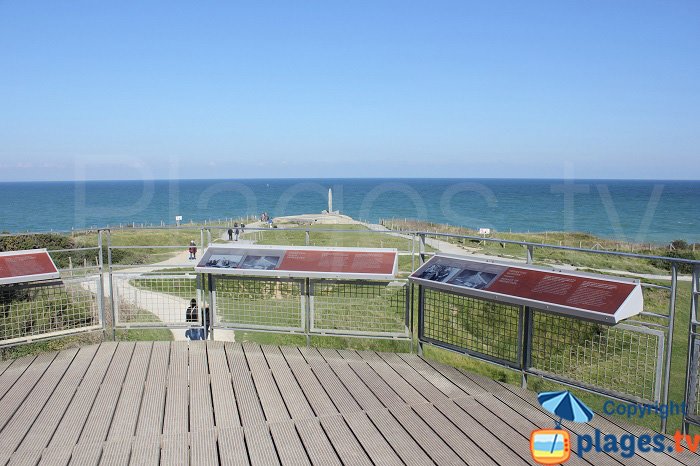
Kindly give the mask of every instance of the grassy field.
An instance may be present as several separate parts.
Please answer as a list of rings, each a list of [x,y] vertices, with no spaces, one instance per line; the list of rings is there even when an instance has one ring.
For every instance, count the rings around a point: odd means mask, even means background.
[[[683,245],[681,241],[676,243],[681,249],[671,251],[669,245],[644,244],[630,243],[608,240],[585,233],[567,232],[521,233],[499,232],[492,233],[491,237],[507,240],[527,242],[545,245],[565,246],[605,251],[615,251],[655,256],[679,257],[700,260],[700,245]],[[652,274],[668,274],[669,268],[668,263],[656,260],[648,260],[599,254],[543,248],[534,248],[534,262],[546,265],[565,264],[599,270],[609,269]],[[526,259],[527,250],[523,246],[504,243],[434,236],[438,239],[459,245],[472,252],[508,258]],[[384,225],[397,230],[413,230],[473,236],[479,236],[478,232],[467,228],[412,221],[387,220]],[[682,273],[689,273],[688,269],[682,269]]]

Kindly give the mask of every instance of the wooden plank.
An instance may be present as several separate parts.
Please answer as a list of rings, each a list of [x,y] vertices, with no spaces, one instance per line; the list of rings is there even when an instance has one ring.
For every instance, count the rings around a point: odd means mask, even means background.
[[[370,419],[393,449],[406,464],[419,465],[433,465],[433,462],[413,439],[388,411],[384,409],[372,411],[367,413]]]
[[[53,446],[55,447],[50,447],[44,450],[39,463],[40,466],[67,466],[70,461],[72,453],[72,447],[62,446]]]
[[[168,375],[168,380],[166,389],[165,410],[163,425],[163,434],[180,434],[188,432],[189,428],[188,417],[189,416],[188,385],[187,375],[172,373]]]
[[[283,422],[279,423],[274,423],[270,424],[270,429],[280,461],[283,466],[300,465],[311,465],[304,448],[295,429],[294,423],[289,422]]]
[[[220,428],[231,428],[240,426],[241,423],[235,398],[230,374],[227,375],[217,374],[212,376],[210,383],[211,384],[212,398],[216,426]]]
[[[332,362],[348,362],[344,360],[344,359],[336,349],[324,348],[318,348],[317,350],[326,363],[330,364]]]
[[[645,453],[638,451],[634,456],[624,459],[624,464],[647,466],[650,464],[661,465],[677,465],[682,464],[673,457],[656,453]],[[506,402],[512,396],[517,396],[525,401],[534,400],[531,404],[532,407],[539,410],[550,417],[554,423],[557,420],[553,416],[546,412],[538,405],[534,394],[515,387],[509,387],[504,384],[503,390],[493,394]],[[606,433],[617,433],[615,432],[607,432],[605,426],[595,425],[596,417],[592,423],[574,423],[566,421],[562,421],[562,426],[566,429],[578,435],[585,434],[595,437],[595,429],[597,426],[599,430]]]
[[[383,409],[384,405],[368,386],[348,364],[342,363],[335,363],[330,366],[338,378],[351,394],[359,405],[364,410]]]
[[[189,341],[189,370],[190,378],[195,378],[208,376],[209,372],[208,366],[206,341]]]
[[[111,424],[114,412],[121,390],[127,370],[129,366],[135,345],[132,341],[125,343],[120,343],[110,364],[104,382],[100,387],[80,438],[80,442],[93,442],[97,441],[101,442],[105,440]]]
[[[0,381],[2,378],[2,376],[4,372],[16,359],[8,359],[6,360],[0,360]]]
[[[30,393],[49,367],[58,354],[54,352],[40,354],[33,360],[31,364],[22,374],[8,391],[4,395],[0,401],[0,430],[4,427]]]
[[[343,360],[350,361],[362,361],[364,358],[359,354],[360,352],[355,350],[345,349],[336,349],[337,352]]]
[[[163,435],[161,442],[161,465],[189,465],[189,449],[188,434],[173,434],[171,435]]]
[[[292,419],[307,419],[315,415],[298,383],[280,352],[278,347],[262,346],[263,352],[271,369],[272,373],[281,395]]]
[[[189,406],[190,424],[189,428],[191,432],[202,430],[210,430],[214,428],[214,413],[209,380],[207,375],[201,375],[190,380],[190,393]],[[224,411],[219,414],[225,416]]]
[[[160,464],[160,454],[161,450],[160,443],[160,436],[146,436],[144,437],[136,437],[133,442],[132,446],[131,459],[130,464],[134,466],[156,466]]]
[[[442,374],[424,360],[416,355],[404,354],[396,354],[397,357],[405,362],[449,398],[456,398],[471,394],[473,384],[470,385],[470,391],[465,391],[456,384],[448,377]]]
[[[404,402],[392,388],[378,376],[376,372],[369,367],[365,362],[351,362],[350,366],[353,370],[364,383],[381,402],[386,408],[404,406]],[[368,409],[363,406],[364,409]]]
[[[483,387],[476,383],[454,367],[438,363],[429,359],[419,358],[424,363],[440,375],[447,379],[453,384],[460,388],[467,396],[472,396],[488,392]],[[440,377],[434,377],[426,370],[422,374],[431,384],[435,385],[435,383],[442,384],[444,383]],[[408,357],[401,357],[407,363],[415,361],[416,355],[412,358]],[[450,387],[446,383],[445,388]]]
[[[126,466],[130,463],[131,449],[131,440],[129,436],[127,438],[106,442],[103,447],[102,456],[100,460],[100,466]]]
[[[187,376],[189,373],[189,368],[188,364],[189,360],[189,355],[188,344],[182,344],[185,342],[170,342],[170,358],[168,366],[168,376]]]
[[[350,428],[373,462],[383,465],[402,465],[404,464],[381,434],[372,423],[364,412],[351,413],[344,416],[345,420]]]
[[[436,408],[465,434],[471,441],[490,454],[496,456],[494,459],[499,465],[508,466],[522,466],[528,464],[506,446],[499,438],[462,411],[452,400],[434,405]]]
[[[407,407],[390,409],[391,413],[397,420],[408,432],[424,449],[429,456],[438,464],[466,464],[466,462],[457,455],[414,411]]]
[[[155,342],[153,345],[139,415],[137,420],[136,435],[145,437],[162,434],[163,430],[163,425],[165,409],[166,389],[168,368],[170,351],[170,344],[167,342]]]
[[[110,366],[113,357],[117,350],[117,343],[102,343],[85,376],[82,380],[76,392],[62,418],[50,442],[49,447],[59,449],[72,448],[77,442],[93,405],[99,389]]]
[[[248,374],[250,371],[241,343],[225,343],[224,347],[228,362],[228,366],[232,375]]]
[[[72,349],[59,353],[33,389],[14,413],[8,420],[4,429],[0,430],[0,464],[5,464],[27,433],[58,384],[62,379],[77,353],[78,349]]]
[[[326,361],[316,348],[306,347],[299,347],[298,350],[302,355],[307,363],[311,365],[318,364],[326,364]]]
[[[511,448],[511,450],[527,463],[533,466],[537,466],[529,450],[529,438],[525,438],[516,430],[475,401],[475,398],[462,398],[454,401],[456,405],[460,407],[479,424],[491,432],[500,439],[508,439],[508,443],[503,445]],[[520,442],[516,441],[520,437],[522,437]]]
[[[25,450],[22,452],[15,452],[12,456],[7,464],[10,466],[34,466],[38,465],[42,454],[44,450],[42,449],[34,449],[30,450]]]
[[[137,342],[124,382],[123,388],[118,400],[114,415],[107,438],[111,440],[120,438],[133,436],[135,432],[142,400],[148,368],[150,362],[153,345],[149,342]]]
[[[436,386],[432,384],[425,378],[396,354],[392,353],[380,353],[377,355],[388,364],[399,374],[418,392],[424,397],[431,402],[438,402],[446,400],[447,396],[440,390]],[[364,355],[364,353],[359,354]]]
[[[312,366],[312,370],[320,383],[327,393],[337,409],[341,413],[346,413],[359,411],[362,409],[353,396],[339,379],[334,371],[328,365],[320,363]]]
[[[217,440],[220,456],[222,466],[247,466],[249,463],[245,442],[243,429],[239,427],[232,428],[220,429]]]
[[[215,429],[192,432],[190,436],[191,448],[190,446],[191,464],[194,465],[210,465],[219,464],[219,460],[217,448],[217,434]]]
[[[328,438],[344,465],[373,466],[372,462],[341,416],[335,415],[320,418],[320,423]]]
[[[322,385],[314,374],[304,358],[296,347],[279,347],[285,360],[292,372],[316,416],[329,415],[338,413],[338,411]]]
[[[72,466],[97,466],[99,465],[102,452],[102,442],[84,442],[76,445],[73,449],[73,451],[69,465]]]
[[[265,417],[252,377],[247,373],[232,374],[232,382],[241,422],[244,427],[260,424],[265,422]]]
[[[153,342],[151,354],[151,359],[149,365],[147,376],[147,382],[160,382],[165,383],[169,369],[170,361],[170,342],[162,341]]]
[[[483,406],[522,435],[529,441],[530,434],[533,430],[552,427],[552,420],[540,412],[528,406],[526,402],[522,401],[516,406],[509,406],[504,403],[498,398],[491,394],[482,394],[473,399]],[[605,455],[601,455],[597,457],[595,463],[581,459],[577,454],[578,450],[577,442],[572,442],[571,445],[572,456],[567,464],[578,465],[585,465],[590,464],[594,466],[619,466],[621,463],[617,461],[612,457]]]
[[[209,374],[213,377],[218,376],[229,377],[230,371],[229,369],[223,342],[219,341],[207,341],[207,357]]]
[[[254,381],[257,393],[267,421],[282,421],[290,419],[289,413],[284,402],[272,375],[268,369],[256,368],[251,373]]]
[[[243,343],[243,348],[247,363],[249,368],[252,373],[258,372],[260,373],[269,371],[270,369],[262,352],[260,345],[252,343]]]
[[[17,381],[31,365],[37,356],[35,355],[27,355],[10,361],[10,364],[0,376],[0,403],[6,395]]]
[[[387,385],[391,387],[405,403],[412,404],[418,404],[427,402],[426,398],[424,397],[416,390],[396,371],[392,367],[373,352],[361,352],[365,363],[371,367]]]
[[[308,419],[304,420],[296,421],[296,428],[310,460],[313,465],[332,466],[341,466],[342,464],[335,452],[318,419]]]
[[[250,460],[251,466],[266,466],[279,465],[280,463],[267,425],[261,424],[244,428],[245,438]]]
[[[19,445],[16,445],[19,456],[23,455],[32,456],[30,452],[35,451],[41,452],[48,444],[71,401],[83,377],[89,378],[86,374],[95,355],[99,352],[104,354],[113,352],[114,347],[92,345],[81,348],[64,376],[46,404]]]
[[[465,461],[469,464],[477,466],[485,465],[498,465],[498,457],[494,455],[493,459],[488,456],[487,452],[482,451],[478,444],[463,433],[456,427],[441,413],[433,405],[423,405],[412,408],[420,417],[446,443]]]

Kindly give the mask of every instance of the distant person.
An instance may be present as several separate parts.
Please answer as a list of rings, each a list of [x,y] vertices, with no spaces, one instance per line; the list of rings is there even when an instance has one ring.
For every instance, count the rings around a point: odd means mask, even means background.
[[[233,240],[233,231],[230,227],[228,230],[228,240],[231,241]]]
[[[238,241],[239,236],[240,232],[239,227],[237,222],[235,223],[234,224],[234,241]]]
[[[190,255],[189,258],[191,260],[196,260],[196,256],[197,250],[196,244],[194,240],[193,239],[190,243],[189,248],[188,250]]]
[[[190,304],[186,310],[186,322],[190,323],[193,322],[198,322],[199,319],[198,314],[198,307],[197,302],[194,297],[190,302]]]
[[[273,227],[273,222],[272,218],[268,217],[267,223],[268,221],[268,227],[271,228]]]
[[[245,224],[241,223],[240,228],[240,232],[242,236],[243,233],[245,228]]]

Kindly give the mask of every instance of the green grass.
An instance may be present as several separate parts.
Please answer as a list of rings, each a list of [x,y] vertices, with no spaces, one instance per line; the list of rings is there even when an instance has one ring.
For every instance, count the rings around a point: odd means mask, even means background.
[[[118,341],[172,341],[174,338],[171,330],[165,329],[159,329],[123,329],[117,330],[116,335]]]
[[[670,252],[668,245],[626,243],[602,238],[586,233],[572,232],[517,233],[498,231],[492,233],[491,237],[500,239],[527,242],[539,244],[624,252],[658,256],[673,254],[700,260],[700,249]],[[534,253],[535,262],[545,265],[568,264],[578,267],[586,267],[598,270],[610,269],[641,273],[667,275],[669,270],[668,264],[659,261],[590,253],[542,248],[535,248]],[[462,246],[469,251],[506,258],[526,259],[526,250],[523,246],[494,242],[442,237],[435,238]],[[446,233],[460,235],[479,236],[477,232],[467,228],[444,225],[438,225],[417,221],[389,220],[384,223],[390,228],[398,230],[413,230]]]

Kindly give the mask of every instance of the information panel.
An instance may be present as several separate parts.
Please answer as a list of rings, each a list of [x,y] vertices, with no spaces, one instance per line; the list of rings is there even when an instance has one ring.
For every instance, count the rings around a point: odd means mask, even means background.
[[[218,245],[207,248],[202,258],[195,268],[196,272],[218,274],[270,276],[283,277],[305,277],[391,280],[395,277],[398,265],[398,255],[396,249],[344,248],[329,248],[290,246],[260,246]]]
[[[45,249],[33,249],[20,251],[0,252],[0,285],[12,284],[54,279],[59,278],[59,273],[53,261],[48,253]]]
[[[411,280],[429,287],[444,289],[466,295],[527,306],[558,314],[577,317],[609,324],[613,324],[638,314],[643,311],[643,300],[641,286],[638,280],[598,275],[550,270],[533,266],[524,266],[468,259],[457,256],[436,255],[410,276]]]

